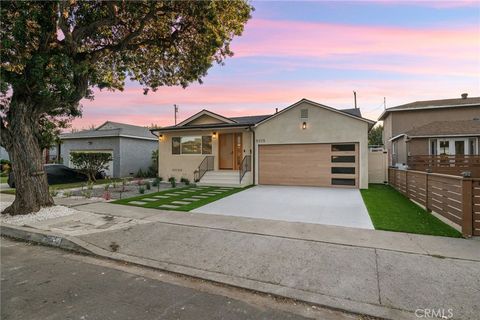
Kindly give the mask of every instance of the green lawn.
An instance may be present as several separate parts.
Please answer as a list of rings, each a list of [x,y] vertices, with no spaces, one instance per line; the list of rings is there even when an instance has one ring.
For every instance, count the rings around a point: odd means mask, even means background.
[[[197,187],[189,186],[191,187],[175,188],[169,189],[159,192],[113,201],[112,203],[157,209],[181,211],[189,211],[241,191],[247,188],[209,187]],[[203,196],[206,198],[199,199],[198,201],[186,200],[184,198],[192,198],[192,196]],[[161,208],[162,205],[172,205],[179,206],[176,208]],[[188,204],[174,204],[173,201],[180,201],[191,202]],[[143,204],[136,204],[131,202],[133,201],[140,201],[145,203]],[[209,195],[208,193],[213,191],[220,193],[213,195],[214,194]],[[165,196],[168,198],[154,198],[157,196]],[[142,200],[146,198],[149,199],[155,199],[155,201]]]
[[[8,177],[6,176],[0,176],[0,183],[7,183]]]
[[[362,196],[374,226],[378,230],[382,230],[402,232],[440,236],[457,237],[462,237],[461,233],[443,222],[426,211],[390,186],[382,185],[370,184],[368,189],[361,190]]]

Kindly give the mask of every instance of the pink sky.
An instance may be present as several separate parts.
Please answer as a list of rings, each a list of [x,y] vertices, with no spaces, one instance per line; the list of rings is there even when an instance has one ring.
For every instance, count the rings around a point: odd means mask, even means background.
[[[205,79],[203,85],[194,84],[186,89],[172,87],[160,89],[145,96],[136,84],[128,84],[124,92],[95,91],[95,101],[83,101],[83,117],[74,121],[73,126],[79,128],[100,124],[107,120],[143,125],[157,124],[162,126],[173,124],[173,103],[180,106],[179,116],[181,120],[204,108],[229,116],[272,113],[276,107],[282,109],[304,97],[337,108],[352,108],[352,90],[357,91],[359,104],[365,117],[375,120],[382,111],[383,96],[387,98],[387,107],[418,100],[460,97],[460,93],[467,92],[472,96],[479,96],[480,52],[480,34],[478,20],[461,18],[457,21],[454,14],[449,11],[445,14],[444,10],[454,10],[449,6],[436,3],[438,8],[427,8],[442,17],[436,20],[430,17],[429,23],[408,20],[391,23],[387,21],[373,24],[363,21],[346,22],[325,18],[303,20],[285,15],[277,8],[276,16],[263,8],[271,9],[263,2],[247,25],[243,36],[234,40],[232,46],[235,56],[226,60],[226,66],[214,66]],[[371,10],[405,10],[428,10],[420,7],[396,8],[396,4],[391,2],[379,8],[365,8],[366,14]],[[337,9],[329,2],[329,7],[322,7],[322,12]],[[463,6],[472,6],[469,1]],[[296,8],[301,17],[301,8]],[[310,6],[317,3],[305,3]]]

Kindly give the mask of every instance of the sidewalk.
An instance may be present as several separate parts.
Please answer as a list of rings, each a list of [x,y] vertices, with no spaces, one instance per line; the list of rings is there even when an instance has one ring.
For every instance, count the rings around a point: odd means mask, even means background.
[[[476,319],[480,309],[480,241],[476,239],[456,239],[298,223],[234,217],[162,211],[103,203],[90,203],[74,207],[82,213],[30,224],[28,230],[37,230],[49,235],[60,235],[95,254],[254,290],[297,299],[312,303],[359,313],[394,319],[415,319],[415,309],[453,309],[454,319]]]

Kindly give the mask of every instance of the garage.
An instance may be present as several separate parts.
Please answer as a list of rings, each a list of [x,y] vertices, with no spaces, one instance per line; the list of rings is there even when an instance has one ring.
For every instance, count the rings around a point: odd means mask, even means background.
[[[359,188],[359,170],[358,143],[351,143],[316,143],[294,144],[263,144],[258,146],[258,170],[259,184],[268,185],[307,186],[334,187],[340,187]]]

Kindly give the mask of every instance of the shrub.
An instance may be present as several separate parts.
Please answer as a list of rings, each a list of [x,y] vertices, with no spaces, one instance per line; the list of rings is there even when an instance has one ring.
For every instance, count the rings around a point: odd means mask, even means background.
[[[96,173],[102,170],[108,170],[108,163],[112,160],[112,156],[110,153],[94,152],[90,153],[82,152],[70,152],[71,164],[81,172],[87,175],[89,181],[96,181],[95,177]]]
[[[137,172],[135,176],[137,178],[144,178],[145,176],[145,175],[144,171],[140,168]]]
[[[172,188],[175,188],[176,186],[176,179],[175,177],[171,177],[167,180],[171,183]]]
[[[106,190],[105,190],[103,194],[103,199],[106,200],[111,200],[111,195],[110,191]]]
[[[63,191],[63,196],[68,198],[72,196],[72,192],[70,191],[65,191],[64,193]]]
[[[147,190],[150,190],[151,189],[151,185],[150,181],[146,181],[145,186]]]
[[[81,195],[82,193],[82,196],[88,199],[91,198],[92,192],[91,190],[82,190]]]
[[[190,183],[189,179],[182,177],[180,180],[180,182],[184,183],[185,185],[189,185]]]
[[[145,192],[145,187],[141,186],[139,186],[138,190],[140,194],[144,194]]]

